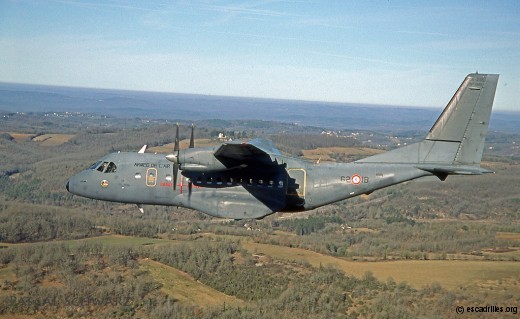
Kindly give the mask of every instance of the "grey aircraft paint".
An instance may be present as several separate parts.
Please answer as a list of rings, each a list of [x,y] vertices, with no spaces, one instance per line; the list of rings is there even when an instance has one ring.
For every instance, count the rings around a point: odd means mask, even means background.
[[[282,155],[269,140],[255,139],[247,142],[235,141],[208,148],[195,148],[193,144],[193,126],[189,149],[179,150],[178,132],[177,128],[174,153],[167,155],[144,153],[145,147],[139,153],[112,153],[102,158],[88,169],[68,179],[67,190],[76,195],[95,199],[125,203],[178,206],[195,209],[216,217],[239,219],[262,218],[275,212],[305,211],[360,195],[403,182],[427,176],[435,176],[444,181],[448,175],[478,175],[491,172],[480,167],[491,111],[499,75],[485,74],[469,74],[465,79],[423,141],[418,143],[349,163],[313,163]]]

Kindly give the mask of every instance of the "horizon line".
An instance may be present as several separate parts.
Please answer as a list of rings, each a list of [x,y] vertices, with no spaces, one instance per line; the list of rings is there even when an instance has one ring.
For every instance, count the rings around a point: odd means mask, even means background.
[[[288,98],[264,97],[250,96],[210,94],[200,93],[173,92],[171,91],[152,91],[140,89],[104,88],[100,87],[80,86],[52,84],[27,83],[15,82],[10,82],[0,81],[0,85],[37,86],[35,87],[58,88],[88,90],[113,91],[126,92],[164,94],[168,94],[192,96],[200,96],[217,98],[222,97],[234,99],[245,99],[278,101],[293,102],[300,102],[308,104],[311,103],[318,103],[340,105],[371,107],[407,109],[435,110],[446,107],[444,106],[446,105],[436,106],[401,105],[358,102],[332,101],[324,100],[304,100]],[[493,108],[492,112],[520,113],[520,110],[500,109]]]

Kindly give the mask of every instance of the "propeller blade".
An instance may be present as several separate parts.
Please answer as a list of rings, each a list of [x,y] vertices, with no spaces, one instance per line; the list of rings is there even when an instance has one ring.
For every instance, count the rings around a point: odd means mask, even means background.
[[[176,156],[177,155],[179,155],[179,125],[177,122],[176,127],[176,134],[174,144],[174,150],[173,148],[174,153],[177,152]]]
[[[191,130],[191,134],[190,139],[189,148],[194,148],[194,125],[192,122]],[[192,190],[193,186],[193,184],[190,177],[190,179],[188,181],[188,199],[191,199]]]
[[[176,190],[178,173],[179,167],[178,161],[180,153],[179,142],[179,125],[177,122],[176,127],[176,132],[173,153],[175,157],[176,155],[176,160],[173,165],[173,187],[174,191]]]
[[[190,141],[189,148],[194,148],[194,124],[192,124],[191,128],[191,132]]]

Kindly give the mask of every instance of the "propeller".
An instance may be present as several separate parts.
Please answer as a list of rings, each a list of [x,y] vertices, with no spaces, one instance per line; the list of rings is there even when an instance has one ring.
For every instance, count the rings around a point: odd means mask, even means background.
[[[173,189],[176,190],[178,173],[179,167],[180,166],[179,161],[180,150],[179,143],[179,125],[177,122],[176,127],[176,132],[173,151],[173,154],[167,156],[168,159],[174,162],[173,167]]]
[[[165,156],[169,161],[173,162],[173,189],[176,191],[178,174],[180,166],[180,159],[179,161],[180,156],[179,135],[179,125],[177,122],[176,127],[175,141],[174,144],[173,153]],[[192,124],[191,129],[191,133],[189,145],[189,148],[194,148],[194,124]],[[191,178],[188,183],[189,194],[191,197],[192,187],[192,183]]]

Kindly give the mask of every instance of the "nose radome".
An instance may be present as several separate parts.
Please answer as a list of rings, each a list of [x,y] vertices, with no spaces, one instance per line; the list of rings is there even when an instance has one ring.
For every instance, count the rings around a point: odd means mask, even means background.
[[[67,180],[66,187],[67,191],[69,191],[70,193],[69,188],[69,180]]]

